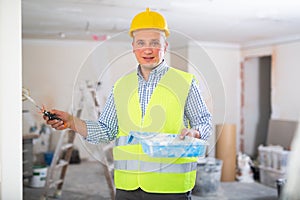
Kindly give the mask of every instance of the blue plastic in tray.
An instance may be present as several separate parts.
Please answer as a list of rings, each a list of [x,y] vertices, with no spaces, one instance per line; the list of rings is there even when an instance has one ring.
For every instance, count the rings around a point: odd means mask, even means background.
[[[144,152],[150,156],[155,157],[204,157],[208,143],[206,141],[187,136],[183,140],[179,139],[179,135],[175,134],[158,133],[140,132],[130,132],[130,137],[129,135],[128,143],[132,143],[135,139],[141,143]]]

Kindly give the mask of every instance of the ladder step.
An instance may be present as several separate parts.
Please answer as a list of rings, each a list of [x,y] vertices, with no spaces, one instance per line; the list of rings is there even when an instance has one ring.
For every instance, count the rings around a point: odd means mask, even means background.
[[[112,143],[108,144],[104,146],[103,146],[102,150],[103,148],[103,151],[106,151],[111,149],[115,146],[113,145],[115,144]]]
[[[69,164],[68,162],[62,159],[58,162],[60,163],[56,165],[55,168],[57,169],[65,166]]]
[[[111,173],[114,169],[114,164],[112,163],[110,164],[108,164],[108,168]]]
[[[64,150],[68,149],[74,146],[73,145],[72,143],[68,143],[63,145],[62,145],[61,149]]]
[[[59,184],[63,182],[63,180],[61,179],[59,179],[55,181],[54,180],[50,180],[49,183],[49,188],[53,188],[57,186]]]

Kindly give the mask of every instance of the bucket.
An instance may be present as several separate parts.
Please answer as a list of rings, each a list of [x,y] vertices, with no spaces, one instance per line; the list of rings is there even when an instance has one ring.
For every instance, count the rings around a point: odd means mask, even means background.
[[[44,187],[46,182],[47,172],[47,167],[45,166],[34,166],[33,169],[33,175],[30,179],[30,186],[33,187],[37,188],[42,187]]]
[[[196,182],[194,187],[192,191],[193,194],[197,196],[217,196],[221,178],[222,170],[222,164],[223,164],[222,160],[217,159],[213,158],[207,158],[202,161],[204,162],[198,162],[197,169]]]

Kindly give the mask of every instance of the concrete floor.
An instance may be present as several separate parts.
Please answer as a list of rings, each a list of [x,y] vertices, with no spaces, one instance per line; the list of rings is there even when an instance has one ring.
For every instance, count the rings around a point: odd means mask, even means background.
[[[81,164],[73,164],[69,165],[67,172],[66,178],[64,183],[62,195],[60,199],[63,200],[110,200],[109,190],[107,185],[103,174],[101,165],[97,162],[81,162]],[[213,195],[203,197],[192,195],[193,200],[254,200],[277,200],[277,190],[263,185],[259,183],[251,183],[229,182],[222,182],[217,193]],[[44,188],[33,188],[28,186],[28,180],[24,180],[23,195],[23,200],[39,200],[42,195],[44,191]]]

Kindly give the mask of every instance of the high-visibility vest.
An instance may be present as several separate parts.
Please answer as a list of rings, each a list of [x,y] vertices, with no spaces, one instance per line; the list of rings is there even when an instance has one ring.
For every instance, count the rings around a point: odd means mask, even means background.
[[[137,143],[127,143],[129,131],[168,133],[179,134],[184,127],[184,107],[193,77],[193,75],[173,68],[169,68],[165,75],[161,78],[153,92],[147,107],[144,117],[142,119],[142,113],[139,101],[138,88],[138,78],[136,73],[132,73],[118,80],[114,87],[114,97],[118,120],[119,130],[115,146],[113,150],[114,160],[114,178],[116,188],[126,190],[133,190],[140,188],[147,192],[158,193],[183,193],[189,191],[194,187],[196,176],[197,158],[163,158],[151,157],[143,152],[141,144]]]

